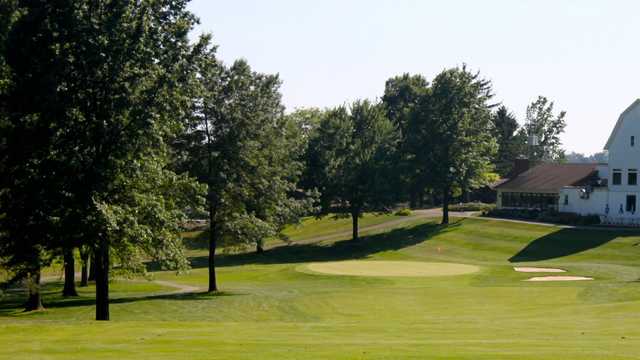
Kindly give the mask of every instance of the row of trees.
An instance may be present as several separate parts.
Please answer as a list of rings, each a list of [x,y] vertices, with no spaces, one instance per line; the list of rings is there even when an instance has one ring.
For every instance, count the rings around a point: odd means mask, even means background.
[[[90,0],[82,1],[2,1],[0,45],[0,157],[0,256],[2,267],[10,270],[15,280],[28,279],[29,296],[26,310],[41,309],[40,271],[58,257],[65,259],[65,295],[75,295],[73,249],[80,249],[85,265],[91,257],[96,280],[96,320],[109,320],[109,272],[144,272],[147,260],[154,259],[166,268],[181,270],[188,268],[180,235],[181,223],[205,210],[210,220],[210,291],[217,291],[214,256],[218,246],[253,244],[260,249],[265,238],[279,234],[285,225],[310,212],[314,197],[296,189],[302,164],[299,159],[305,139],[294,117],[283,116],[278,77],[256,73],[242,60],[229,66],[217,61],[209,35],[192,44],[187,37],[198,20],[186,9],[187,1],[162,0],[128,1]]]
[[[146,0],[133,2],[110,0],[53,1],[7,1],[0,2],[0,266],[10,270],[15,280],[27,279],[29,294],[26,310],[41,309],[41,270],[60,257],[65,263],[64,295],[76,296],[74,254],[79,248],[83,266],[83,284],[87,284],[87,263],[95,270],[97,320],[109,320],[109,274],[143,272],[150,258],[168,269],[185,270],[189,266],[180,236],[181,226],[187,219],[205,214],[209,223],[209,291],[217,291],[215,255],[219,248],[252,246],[261,253],[265,239],[280,236],[284,227],[306,215],[331,213],[353,218],[353,239],[358,240],[358,220],[365,211],[387,211],[403,200],[417,204],[426,194],[438,199],[444,208],[443,224],[448,223],[448,205],[451,199],[496,179],[495,170],[504,175],[514,158],[522,155],[553,160],[561,158],[558,136],[564,128],[564,113],[553,115],[553,104],[541,97],[528,108],[526,124],[521,128],[505,107],[494,111],[491,83],[463,66],[443,71],[430,83],[421,75],[404,75],[388,80],[381,102],[364,100],[328,109],[301,109],[285,115],[278,76],[256,73],[243,59],[227,65],[218,60],[209,35],[190,43],[188,35],[198,21],[186,8],[187,0]],[[524,145],[530,135],[537,135],[543,147],[531,150]]]
[[[520,126],[514,115],[504,106],[498,106],[490,101],[493,96],[491,83],[463,66],[440,72],[430,84],[423,76],[407,74],[389,79],[386,83],[384,95],[379,103],[357,101],[350,105],[323,110],[300,110],[293,115],[307,119],[312,129],[305,158],[306,166],[301,185],[306,188],[320,190],[320,212],[352,217],[353,225],[353,239],[358,239],[358,219],[364,211],[385,211],[399,202],[408,201],[414,206],[421,205],[426,194],[443,206],[443,224],[448,223],[448,205],[453,197],[464,197],[472,191],[510,174],[515,158],[525,157],[534,161],[564,161],[564,152],[561,147],[560,137],[565,127],[565,113],[553,114],[554,103],[541,96],[528,106],[524,125]],[[537,138],[537,145],[529,144],[532,137]]]

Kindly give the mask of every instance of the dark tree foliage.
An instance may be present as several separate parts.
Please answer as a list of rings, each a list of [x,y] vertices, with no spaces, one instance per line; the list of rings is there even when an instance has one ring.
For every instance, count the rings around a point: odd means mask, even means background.
[[[209,292],[218,291],[215,258],[218,247],[231,247],[255,245],[258,252],[263,251],[263,240],[271,236],[277,236],[287,223],[295,222],[309,211],[310,203],[305,194],[296,194],[296,185],[302,171],[299,155],[302,151],[301,128],[284,115],[279,89],[280,83],[278,76],[253,72],[246,61],[240,60],[227,67],[215,59],[215,48],[208,47],[209,37],[204,37],[198,45],[204,52],[195,62],[199,76],[199,87],[193,102],[194,106],[190,130],[176,145],[178,167],[188,171],[208,186],[207,206],[210,226],[209,233]]]
[[[109,320],[108,295],[109,270],[116,259],[120,270],[142,271],[144,257],[151,256],[172,267],[186,267],[177,224],[184,218],[183,209],[194,202],[200,189],[187,177],[174,175],[168,168],[168,141],[181,131],[183,123],[189,114],[189,79],[192,75],[187,61],[191,51],[187,35],[197,20],[186,9],[186,1],[150,0],[132,2],[98,0],[94,1],[19,1],[18,16],[9,33],[5,54],[13,76],[5,105],[9,120],[6,138],[10,139],[5,152],[11,180],[4,187],[0,206],[6,207],[3,233],[13,242],[34,243],[35,254],[62,248],[66,251],[82,245],[89,246],[95,255],[96,275],[96,319]],[[38,188],[40,192],[25,191]]]
[[[322,213],[336,213],[340,215],[351,215],[353,223],[353,239],[358,240],[358,220],[365,211],[385,211],[397,198],[396,193],[397,187],[393,180],[393,162],[397,139],[392,123],[388,120],[382,106],[365,100],[355,102],[350,108],[340,107],[326,111],[317,129],[310,140],[307,158],[307,166],[316,170],[314,187],[321,192],[320,202]]]
[[[498,145],[498,150],[494,160],[496,171],[500,176],[507,176],[512,169],[515,159],[519,156],[524,155],[526,148],[526,138],[523,133],[518,131],[519,125],[514,114],[509,111],[505,106],[500,106],[492,116],[492,120],[494,128],[494,135]]]
[[[395,163],[397,167],[396,173],[401,176],[399,185],[409,196],[411,208],[422,204],[423,194],[427,186],[427,175],[423,173],[423,167],[418,163],[418,159],[414,154],[420,150],[413,147],[420,145],[421,139],[416,139],[417,134],[412,128],[416,122],[413,118],[416,113],[416,108],[421,99],[429,94],[429,84],[423,76],[417,75],[404,74],[387,80],[382,101],[388,117],[394,125],[398,134],[399,140]]]
[[[428,174],[433,187],[443,196],[443,224],[449,224],[448,205],[455,189],[463,191],[486,182],[486,176],[492,169],[491,160],[497,148],[492,132],[490,100],[492,96],[490,82],[462,67],[445,70],[434,79],[430,94],[424,97],[417,108],[415,118],[416,124],[412,127],[420,141],[414,148],[420,150],[415,154]]]

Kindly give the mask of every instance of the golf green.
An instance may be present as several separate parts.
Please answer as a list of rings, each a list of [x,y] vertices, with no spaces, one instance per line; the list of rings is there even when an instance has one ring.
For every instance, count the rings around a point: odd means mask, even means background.
[[[416,261],[368,261],[353,260],[349,261],[343,261],[312,263],[305,267],[312,272],[333,275],[362,276],[385,277],[425,277],[440,276],[463,275],[477,272],[479,267],[471,265],[452,263],[418,262]]]

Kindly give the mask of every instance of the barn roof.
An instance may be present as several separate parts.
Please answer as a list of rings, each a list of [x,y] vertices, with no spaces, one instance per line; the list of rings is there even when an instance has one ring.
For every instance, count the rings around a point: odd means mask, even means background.
[[[606,144],[604,148],[605,150],[609,150],[616,136],[619,131],[624,120],[624,117],[637,106],[640,105],[640,99],[636,99],[619,117],[613,130],[610,135]]]
[[[596,174],[596,170],[597,164],[560,164],[544,163],[534,167],[495,187],[496,189],[506,191],[531,192],[559,192],[562,187],[569,186],[578,186],[587,183],[590,178]]]

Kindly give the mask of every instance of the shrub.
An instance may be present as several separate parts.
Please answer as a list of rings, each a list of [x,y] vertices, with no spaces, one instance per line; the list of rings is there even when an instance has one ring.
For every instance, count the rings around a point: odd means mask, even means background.
[[[450,205],[449,208],[450,211],[477,211],[488,212],[495,209],[495,204],[490,204],[478,202],[473,202],[471,203],[463,203]]]
[[[600,224],[600,217],[597,215],[582,215],[571,213],[552,211],[548,211],[542,212],[538,210],[516,209],[494,209],[484,214],[488,216],[511,219],[536,221],[567,225],[595,225]]]
[[[404,209],[397,210],[394,214],[394,215],[399,216],[410,216],[412,215],[412,211],[411,210],[407,208],[402,208]]]

